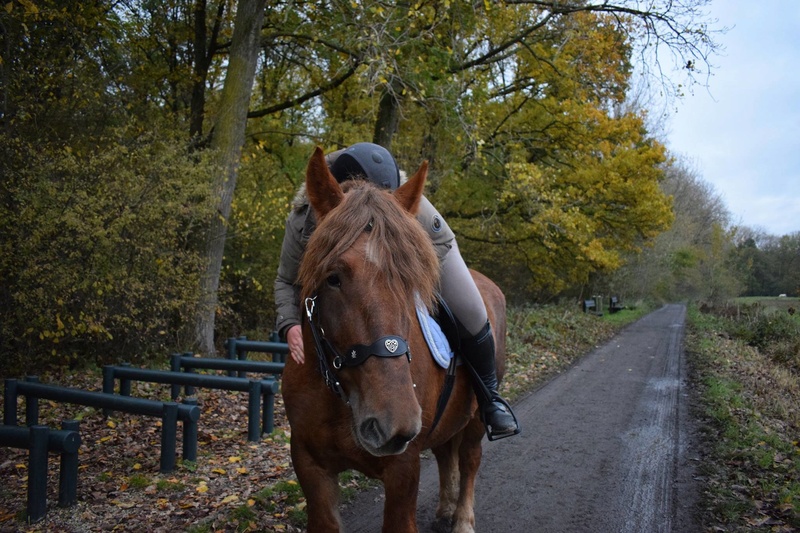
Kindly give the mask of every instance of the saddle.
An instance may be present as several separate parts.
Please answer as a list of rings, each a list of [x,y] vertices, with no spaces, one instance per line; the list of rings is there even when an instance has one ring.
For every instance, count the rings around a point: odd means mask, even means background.
[[[452,391],[455,380],[456,365],[464,358],[454,355],[460,353],[460,345],[459,324],[449,307],[441,296],[437,294],[438,309],[435,317],[430,315],[423,306],[417,305],[417,312],[422,331],[434,359],[441,367],[447,369],[444,384],[437,403],[436,412],[429,433],[433,433],[443,413]]]
[[[460,337],[458,333],[458,324],[447,304],[441,297],[437,295],[437,310],[434,315],[430,314],[426,308],[418,302],[416,310],[421,329],[432,356],[436,363],[443,368],[447,369],[460,348]]]

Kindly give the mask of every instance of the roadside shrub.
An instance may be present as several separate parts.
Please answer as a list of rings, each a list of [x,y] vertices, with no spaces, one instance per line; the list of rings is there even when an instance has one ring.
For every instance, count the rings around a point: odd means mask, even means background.
[[[101,139],[99,148],[83,153],[65,148],[15,146],[4,163],[5,180],[0,191],[0,231],[4,234],[0,273],[3,287],[0,298],[5,313],[0,329],[0,348],[7,355],[4,373],[37,371],[50,366],[97,364],[125,359],[136,363],[157,352],[166,355],[166,347],[182,346],[184,327],[196,304],[202,245],[201,230],[209,214],[208,163],[166,132],[155,132],[131,125],[112,139]]]
[[[800,338],[800,324],[789,315],[784,313],[770,312],[762,312],[757,315],[747,329],[748,333],[746,340],[749,344],[762,350],[772,343],[789,341],[793,339]]]
[[[772,360],[777,363],[797,373],[800,373],[800,336],[795,336],[794,338],[775,342],[768,345],[765,350]]]

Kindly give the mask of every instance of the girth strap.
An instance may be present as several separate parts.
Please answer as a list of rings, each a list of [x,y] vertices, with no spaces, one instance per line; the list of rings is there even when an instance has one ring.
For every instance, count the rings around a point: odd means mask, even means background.
[[[452,334],[448,337],[453,346],[451,347],[455,352],[454,356],[450,360],[441,392],[437,401],[436,410],[432,424],[428,434],[432,434],[439,422],[443,414],[452,392],[455,381],[456,367],[458,355],[461,351],[460,342],[460,338],[457,334]],[[439,302],[439,312],[444,320],[439,321],[444,331],[446,326],[453,333],[457,330],[457,321],[451,310],[441,295],[437,295]]]

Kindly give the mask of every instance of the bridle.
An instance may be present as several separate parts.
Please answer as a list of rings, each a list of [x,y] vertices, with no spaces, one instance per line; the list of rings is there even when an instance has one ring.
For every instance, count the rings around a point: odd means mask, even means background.
[[[401,337],[393,335],[385,336],[378,339],[370,345],[355,344],[346,350],[346,356],[341,355],[325,336],[324,331],[317,323],[315,319],[316,301],[317,296],[305,298],[305,307],[308,323],[313,336],[319,365],[320,372],[328,388],[341,399],[347,403],[348,401],[342,389],[341,384],[336,375],[335,370],[354,367],[361,365],[371,356],[391,358],[405,355],[410,363],[411,353],[407,341]],[[333,357],[329,363],[329,355]]]

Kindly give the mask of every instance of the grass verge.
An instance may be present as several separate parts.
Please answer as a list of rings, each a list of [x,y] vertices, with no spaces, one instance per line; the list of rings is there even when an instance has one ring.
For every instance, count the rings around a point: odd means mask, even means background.
[[[714,531],[781,532],[800,530],[800,446],[798,442],[800,425],[800,378],[794,370],[770,355],[769,347],[760,348],[747,344],[740,336],[744,320],[701,313],[694,307],[689,307],[686,345],[693,370],[695,384],[699,389],[705,424],[705,441],[711,443],[702,468],[706,486],[703,505],[706,512],[705,524]],[[760,321],[744,318],[755,325]],[[773,342],[786,342],[776,338]]]

